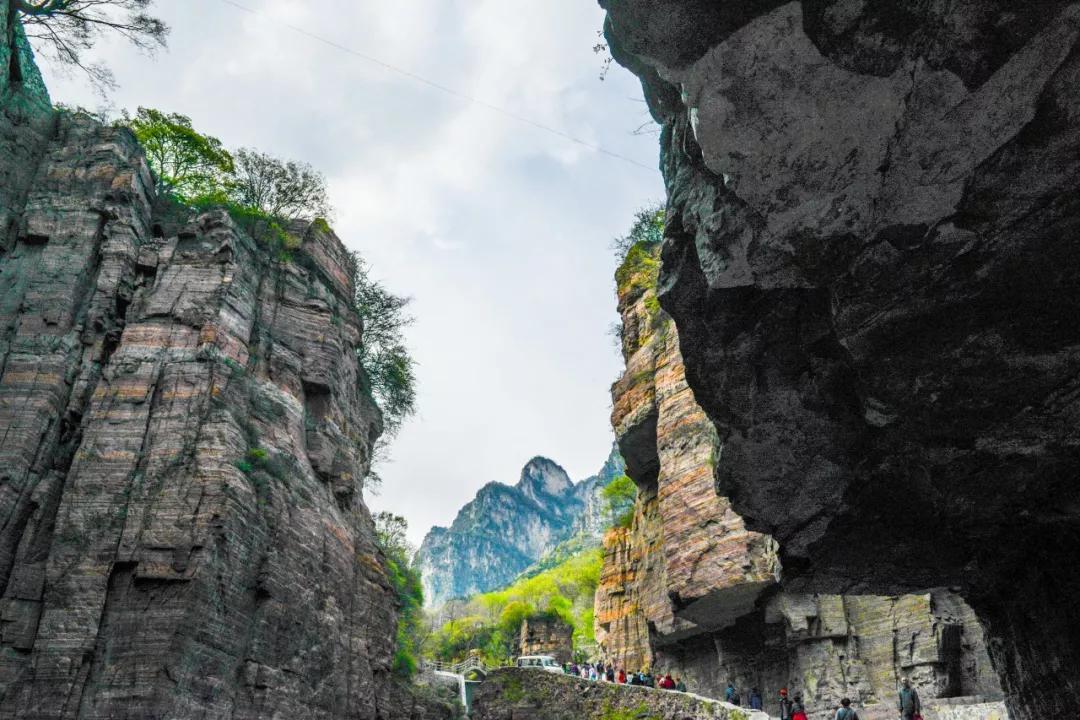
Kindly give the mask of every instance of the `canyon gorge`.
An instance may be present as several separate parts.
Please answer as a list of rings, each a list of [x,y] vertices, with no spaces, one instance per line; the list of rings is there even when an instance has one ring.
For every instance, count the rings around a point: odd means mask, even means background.
[[[1080,2],[983,0],[598,0],[606,15],[602,46],[639,80],[658,134],[665,195],[662,237],[629,246],[615,275],[622,371],[611,390],[615,447],[597,473],[579,482],[546,457],[529,460],[515,485],[488,483],[449,525],[429,532],[414,561],[430,606],[505,587],[561,551],[576,592],[560,613],[517,599],[489,612],[491,648],[520,636],[536,652],[567,646],[626,668],[678,673],[701,698],[582,681],[506,669],[479,689],[481,719],[746,717],[716,701],[728,683],[762,689],[771,716],[780,686],[805,695],[812,720],[830,719],[841,696],[854,699],[864,720],[893,719],[899,678],[910,677],[926,700],[926,720],[1029,720],[1070,717],[1080,689],[1080,585],[1071,562],[1080,555],[1080,326],[1080,93]],[[143,718],[450,720],[460,709],[418,688],[401,669],[402,567],[385,549],[363,493],[385,422],[359,358],[367,331],[356,306],[357,261],[324,219],[294,220],[269,244],[222,209],[193,211],[158,193],[145,152],[130,129],[52,105],[11,0],[0,0],[0,720]],[[623,523],[602,494],[626,473],[638,493]],[[467,638],[451,650],[477,656]]]

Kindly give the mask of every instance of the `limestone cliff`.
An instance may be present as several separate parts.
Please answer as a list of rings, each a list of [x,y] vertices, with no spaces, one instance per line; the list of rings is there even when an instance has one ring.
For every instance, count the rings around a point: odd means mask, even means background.
[[[1077,433],[1080,366],[1080,259],[1075,240],[1080,222],[1080,99],[1075,91],[1080,74],[1080,4],[1063,0],[1036,3],[815,0],[792,1],[600,0],[608,12],[606,34],[616,59],[641,77],[652,113],[661,124],[661,164],[669,196],[659,302],[676,320],[689,383],[724,446],[715,477],[751,527],[778,540],[787,586],[804,590],[894,594],[955,585],[981,618],[1014,718],[1066,717],[1080,688],[1080,615],[1073,610],[1080,583],[1067,569],[1080,552]]]
[[[562,542],[574,539],[576,548],[598,541],[604,515],[598,492],[622,472],[624,463],[614,447],[600,472],[577,483],[573,482],[562,467],[547,458],[532,458],[523,469],[518,482],[513,486],[492,482],[480,489],[473,500],[464,505],[449,528],[435,527],[426,535],[417,556],[423,579],[426,601],[432,605],[503,587]]]
[[[728,499],[717,493],[714,478],[723,448],[686,382],[675,325],[655,301],[659,245],[635,247],[617,274],[626,372],[613,387],[613,426],[640,491],[632,527],[610,531],[605,540],[605,559],[595,607],[596,635],[605,655],[627,668],[651,667],[683,674],[693,690],[720,697],[728,680],[746,691],[755,686],[766,692],[769,710],[777,690],[784,686],[804,692],[813,719],[831,717],[841,697],[849,696],[862,708],[889,703],[900,676],[910,676],[926,699],[974,696],[1000,698],[1000,689],[990,669],[981,629],[968,606],[947,591],[897,597],[812,595],[778,592],[781,573],[775,543],[767,536],[748,531]],[[791,499],[778,495],[773,502],[788,503]]]
[[[397,605],[360,491],[382,418],[366,391],[355,351],[362,338],[344,246],[324,225],[293,227],[299,246],[287,259],[240,231],[222,211],[169,223],[159,218],[148,166],[131,132],[38,104],[33,118],[15,117],[6,95],[0,130],[5,223],[0,233],[0,718],[209,718],[318,717],[406,718],[423,714],[393,681]]]

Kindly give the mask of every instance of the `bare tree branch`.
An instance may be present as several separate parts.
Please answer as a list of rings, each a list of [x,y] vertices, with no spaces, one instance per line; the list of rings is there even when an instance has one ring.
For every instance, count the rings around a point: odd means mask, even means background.
[[[83,61],[83,53],[91,49],[103,35],[110,33],[118,34],[139,49],[149,52],[165,47],[169,29],[165,22],[146,13],[154,0],[12,0],[14,9],[18,14],[35,51],[47,60],[82,71],[88,76],[93,86],[102,94],[116,85],[112,72],[101,64]]]

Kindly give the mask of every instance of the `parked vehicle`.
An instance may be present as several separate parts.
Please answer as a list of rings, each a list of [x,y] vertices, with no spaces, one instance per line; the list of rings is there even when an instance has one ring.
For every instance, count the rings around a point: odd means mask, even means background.
[[[553,656],[545,655],[534,655],[532,656],[522,656],[516,659],[516,666],[520,668],[531,668],[543,670],[551,672],[564,673],[563,669],[557,662]]]

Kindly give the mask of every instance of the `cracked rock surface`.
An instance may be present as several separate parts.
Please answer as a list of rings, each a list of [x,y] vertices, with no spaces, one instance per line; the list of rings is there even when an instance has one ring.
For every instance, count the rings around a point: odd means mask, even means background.
[[[776,544],[769,536],[748,530],[745,521],[715,486],[723,445],[687,383],[676,327],[657,302],[655,285],[660,245],[632,250],[617,272],[625,373],[613,386],[613,424],[621,449],[636,461],[628,471],[639,487],[633,520],[629,528],[613,528],[605,538],[605,555],[595,602],[596,637],[605,657],[630,670],[648,667],[682,676],[694,692],[722,698],[727,683],[764,690],[765,710],[779,716],[776,690],[782,686],[803,693],[811,720],[829,720],[843,697],[850,697],[866,718],[893,717],[892,700],[899,677],[910,677],[923,698],[936,709],[927,716],[942,719],[941,706],[981,719],[1002,713],[1000,685],[990,666],[982,628],[970,608],[946,588],[892,597],[866,594],[800,593],[782,590]]]
[[[147,163],[129,131],[102,126],[85,116],[57,113],[34,125],[42,142],[32,167],[11,174],[27,182],[4,197],[21,198],[0,241],[0,718],[420,718],[433,712],[397,685],[391,672],[398,605],[360,493],[382,417],[366,392],[355,350],[362,337],[342,242],[319,224],[295,228],[302,243],[288,262],[238,229],[224,212],[207,213],[180,224],[158,223]],[[2,126],[29,154],[22,129]]]
[[[1080,257],[1075,244],[1080,217],[1079,3],[1070,2],[867,3],[860,0],[806,0],[801,2],[601,0],[608,13],[606,32],[616,59],[641,77],[652,112],[662,124],[661,161],[668,192],[668,219],[660,276],[660,303],[675,319],[689,384],[720,438],[717,484],[751,528],[778,540],[786,585],[793,590],[894,594],[957,586],[984,625],[1012,718],[1064,717],[1080,687],[1080,616],[1072,610],[1080,584],[1067,570],[1080,551],[1077,424],[1080,399]]]

